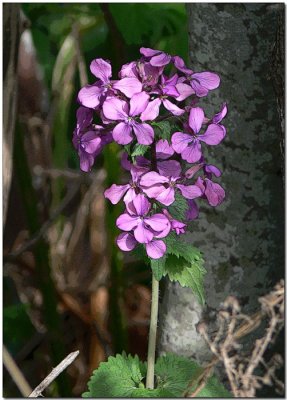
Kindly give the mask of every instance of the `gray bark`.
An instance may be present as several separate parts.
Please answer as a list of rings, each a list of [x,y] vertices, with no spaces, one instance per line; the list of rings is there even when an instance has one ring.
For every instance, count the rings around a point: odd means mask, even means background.
[[[284,18],[284,6],[273,4],[225,4],[189,3],[187,7],[189,19],[189,35],[191,67],[194,71],[214,70],[221,76],[222,81],[221,86],[200,102],[210,117],[219,110],[221,102],[228,101],[229,112],[224,124],[227,129],[227,136],[222,144],[213,148],[206,146],[204,151],[208,162],[216,165],[224,171],[220,181],[227,193],[226,201],[216,209],[209,207],[203,200],[198,203],[200,207],[200,216],[193,224],[193,231],[190,235],[190,241],[203,252],[207,273],[205,281],[206,305],[204,309],[199,306],[190,289],[183,288],[168,282],[163,299],[160,324],[161,329],[160,344],[160,352],[171,351],[188,356],[194,356],[202,361],[209,357],[206,346],[196,331],[195,325],[203,316],[208,323],[213,319],[220,304],[228,295],[236,295],[245,306],[245,311],[252,312],[258,305],[257,298],[266,292],[284,273],[284,235],[283,226],[284,208],[282,174],[280,167],[280,125],[276,105],[276,99],[271,80],[272,73],[271,64],[272,50],[276,37],[276,29],[278,13]]]

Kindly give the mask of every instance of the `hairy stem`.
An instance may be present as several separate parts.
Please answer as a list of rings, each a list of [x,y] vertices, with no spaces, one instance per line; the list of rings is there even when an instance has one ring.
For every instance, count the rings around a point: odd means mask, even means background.
[[[150,321],[149,338],[148,349],[147,368],[146,389],[154,389],[154,373],[155,357],[156,343],[157,327],[158,313],[159,291],[159,281],[156,280],[153,273],[152,278],[152,293],[151,316]]]

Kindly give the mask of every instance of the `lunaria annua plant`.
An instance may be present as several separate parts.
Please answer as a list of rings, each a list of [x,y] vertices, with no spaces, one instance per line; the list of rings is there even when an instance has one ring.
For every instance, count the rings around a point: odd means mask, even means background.
[[[209,91],[217,88],[221,82],[219,76],[212,72],[195,72],[188,68],[181,57],[167,54],[161,51],[147,48],[140,48],[141,59],[123,65],[120,71],[118,80],[112,80],[112,69],[109,61],[98,58],[91,62],[90,70],[97,79],[93,84],[85,86],[79,91],[78,98],[80,106],[77,112],[77,125],[72,139],[80,159],[80,168],[86,172],[90,171],[96,158],[105,146],[114,141],[123,147],[121,166],[131,174],[130,181],[123,185],[114,184],[105,191],[105,197],[115,204],[123,199],[126,211],[118,217],[116,225],[122,231],[116,240],[121,251],[132,251],[139,243],[145,247],[147,255],[152,259],[159,259],[165,254],[167,245],[164,240],[172,231],[179,236],[186,232],[187,222],[198,217],[199,210],[195,199],[203,198],[212,206],[217,206],[224,200],[225,194],[224,189],[213,179],[220,177],[221,172],[216,166],[208,164],[203,154],[205,147],[219,145],[226,135],[226,129],[221,123],[228,111],[225,103],[214,116],[206,116],[202,107],[197,106],[199,99],[208,95]],[[176,217],[176,207],[186,201],[185,215],[179,221]],[[95,125],[93,121],[95,114],[101,121],[101,125]],[[169,76],[165,73],[166,68],[170,71]]]
[[[199,210],[197,202],[200,197],[212,206],[220,205],[225,196],[224,189],[213,179],[221,176],[221,171],[215,166],[207,163],[203,152],[206,147],[218,145],[225,138],[226,130],[221,123],[228,111],[225,103],[214,116],[207,116],[198,104],[199,99],[208,95],[209,90],[216,89],[220,83],[220,77],[212,72],[195,72],[188,68],[180,56],[171,56],[161,51],[147,48],[140,48],[141,58],[122,66],[118,80],[112,80],[112,70],[109,62],[100,58],[92,61],[90,69],[97,79],[95,83],[83,87],[78,94],[78,100],[81,105],[77,112],[77,126],[74,132],[73,142],[80,158],[80,166],[83,171],[90,171],[97,156],[105,146],[114,141],[123,147],[121,167],[130,173],[129,181],[121,185],[115,183],[105,191],[105,197],[114,205],[124,200],[125,212],[117,218],[116,225],[122,231],[117,238],[117,244],[122,251],[130,252],[137,247],[147,253],[152,271],[152,299],[147,364],[140,365],[138,357],[122,355],[111,357],[94,372],[88,384],[89,391],[83,394],[84,397],[179,397],[188,388],[192,368],[200,368],[194,361],[173,355],[162,356],[155,360],[156,337],[158,309],[159,281],[165,274],[172,280],[191,288],[200,302],[204,303],[203,288],[203,261],[199,251],[178,238],[187,231],[189,222],[198,217]],[[209,382],[200,393],[206,397],[223,397],[227,394],[218,383]],[[124,371],[130,382],[118,380],[118,368]],[[101,125],[95,125],[92,120],[96,116]],[[142,381],[146,378],[145,390]]]

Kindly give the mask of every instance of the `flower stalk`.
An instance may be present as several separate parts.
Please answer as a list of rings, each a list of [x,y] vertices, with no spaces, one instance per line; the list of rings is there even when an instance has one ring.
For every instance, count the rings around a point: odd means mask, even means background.
[[[153,273],[152,278],[152,295],[151,314],[150,323],[149,336],[148,349],[147,366],[146,389],[154,389],[154,376],[155,356],[156,344],[157,328],[158,314],[159,292],[159,281],[156,280]]]

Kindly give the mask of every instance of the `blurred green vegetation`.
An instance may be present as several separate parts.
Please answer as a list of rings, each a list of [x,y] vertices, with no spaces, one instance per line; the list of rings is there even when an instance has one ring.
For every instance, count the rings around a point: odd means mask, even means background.
[[[111,3],[82,3],[22,3],[22,10],[30,22],[30,28],[48,96],[48,105],[47,114],[53,114],[51,130],[52,134],[52,167],[62,169],[69,168],[79,171],[78,156],[72,146],[71,140],[76,121],[75,116],[78,105],[76,101],[81,79],[77,63],[75,59],[76,51],[73,27],[77,27],[80,45],[85,62],[89,83],[93,83],[95,79],[89,71],[89,64],[95,58],[109,59],[113,67],[113,78],[117,79],[120,66],[140,57],[139,50],[140,46],[160,49],[172,54],[178,54],[188,61],[187,17],[184,3]],[[108,208],[107,224],[111,258],[111,283],[110,287],[111,327],[114,351],[119,352],[128,347],[125,322],[119,304],[124,282],[128,282],[130,269],[123,270],[123,260],[113,243],[118,233],[114,223],[118,212],[116,208]],[[30,337],[37,333],[29,317],[29,303],[24,304],[16,290],[10,277],[4,277],[4,309],[3,320],[5,345],[15,358]],[[49,254],[48,243],[42,240],[33,250],[37,265],[36,272],[39,289],[43,296],[43,319],[48,331],[60,330],[60,317],[56,310],[56,296],[52,279],[49,274]],[[43,217],[37,213],[44,207],[35,203],[42,201],[32,184],[32,179],[23,167],[25,159],[21,153],[25,147],[17,140],[17,148],[14,157],[14,168],[17,174],[28,229],[31,235],[40,229]],[[104,167],[108,173],[106,186],[121,179],[117,161],[118,146],[111,146],[97,159],[94,169]],[[63,180],[58,178],[51,186],[50,211],[60,204],[66,193]],[[50,394],[61,396],[68,395],[72,396],[71,386],[63,380],[52,386]],[[60,358],[72,349],[64,349],[57,337],[65,334],[59,331],[49,339],[52,350],[59,351]],[[19,393],[14,384],[4,380],[5,397],[18,397]],[[23,367],[23,371],[31,385],[38,383],[41,377],[36,374],[30,377],[31,369]],[[59,361],[59,357],[52,353],[52,365]],[[62,215],[56,220],[61,230],[61,220],[66,217]],[[15,134],[22,135],[19,125]],[[8,238],[10,243],[16,238]]]

